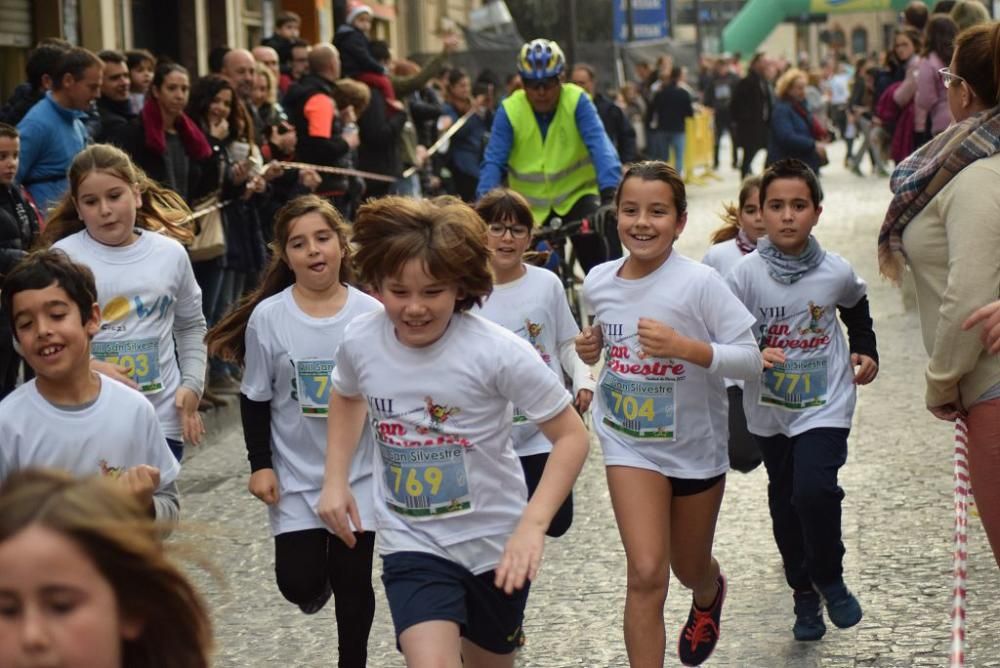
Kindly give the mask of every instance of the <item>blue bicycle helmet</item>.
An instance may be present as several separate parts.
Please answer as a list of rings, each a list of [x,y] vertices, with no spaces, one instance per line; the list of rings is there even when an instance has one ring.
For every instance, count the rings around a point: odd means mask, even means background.
[[[563,52],[556,42],[546,39],[539,38],[524,44],[520,50],[517,63],[518,72],[523,81],[534,81],[555,78],[564,72],[566,61]]]

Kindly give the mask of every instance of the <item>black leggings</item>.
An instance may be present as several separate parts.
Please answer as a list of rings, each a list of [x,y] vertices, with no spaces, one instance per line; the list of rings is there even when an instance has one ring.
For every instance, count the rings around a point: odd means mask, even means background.
[[[319,599],[329,585],[333,593],[338,634],[339,668],[365,668],[367,661],[367,644],[375,613],[375,598],[372,582],[372,566],[375,538],[375,532],[356,533],[357,543],[353,549],[349,548],[336,536],[324,529],[311,529],[275,535],[275,568],[278,588],[287,600],[298,605],[307,605]]]
[[[522,456],[520,459],[528,490],[528,499],[532,497],[542,476],[543,471],[549,456],[548,452],[534,455]],[[572,491],[555,514],[546,533],[549,537],[559,537],[565,534],[571,526],[573,518],[573,500]]]

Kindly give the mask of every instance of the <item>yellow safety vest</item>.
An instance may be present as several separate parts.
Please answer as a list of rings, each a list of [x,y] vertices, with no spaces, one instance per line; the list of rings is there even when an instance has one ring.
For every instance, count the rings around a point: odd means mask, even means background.
[[[564,216],[583,195],[599,195],[596,172],[589,152],[576,125],[575,111],[583,89],[573,84],[564,84],[554,116],[543,141],[537,120],[523,90],[519,90],[507,98],[502,103],[512,127],[514,138],[507,165],[509,187],[526,198],[530,206],[536,226],[541,224],[552,210]]]

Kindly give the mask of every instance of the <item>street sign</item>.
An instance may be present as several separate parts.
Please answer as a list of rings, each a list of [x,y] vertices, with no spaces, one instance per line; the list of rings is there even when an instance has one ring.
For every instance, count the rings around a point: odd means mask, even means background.
[[[632,41],[639,41],[665,38],[669,36],[669,0],[613,0],[613,30],[614,40],[619,43],[629,42],[628,7],[631,3],[632,27]]]

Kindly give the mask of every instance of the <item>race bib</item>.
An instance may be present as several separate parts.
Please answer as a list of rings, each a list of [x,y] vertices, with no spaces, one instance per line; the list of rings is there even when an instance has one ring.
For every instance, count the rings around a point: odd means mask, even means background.
[[[802,410],[824,405],[827,401],[828,375],[828,357],[803,360],[788,360],[782,364],[776,364],[770,369],[764,371],[759,404],[779,407],[786,410]]]
[[[390,510],[411,520],[424,520],[468,513],[473,509],[469,487],[463,445],[449,444],[406,447],[389,444],[377,437],[384,468],[385,485],[386,491],[385,500]]]
[[[608,371],[601,385],[601,395],[604,407],[603,423],[613,429],[633,438],[648,440],[675,440],[675,381],[656,381],[626,380]]]
[[[322,418],[327,417],[330,388],[330,375],[335,365],[334,360],[325,360],[312,359],[295,361],[297,396],[301,412],[304,416]]]
[[[163,389],[159,359],[159,339],[145,339],[134,341],[112,341],[92,342],[91,353],[96,359],[125,368],[128,376],[137,383],[139,391],[147,394],[159,392]]]

